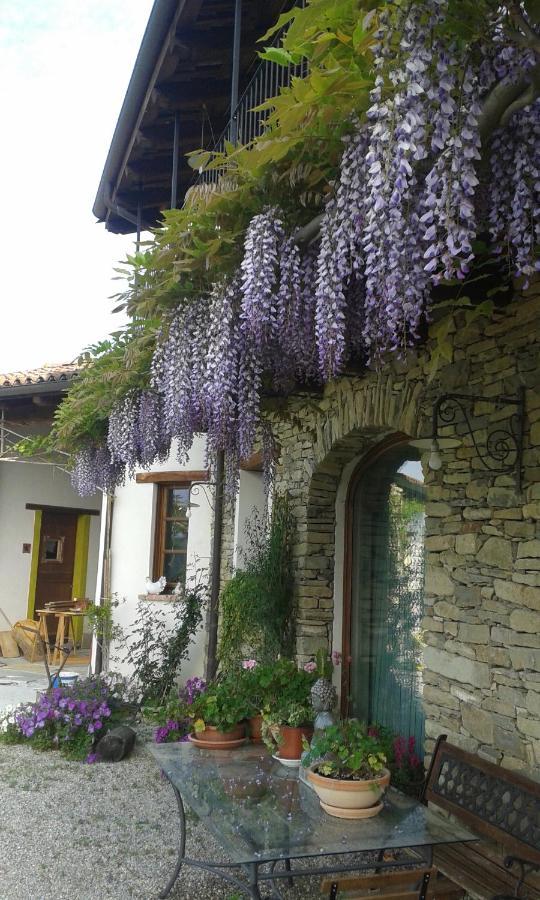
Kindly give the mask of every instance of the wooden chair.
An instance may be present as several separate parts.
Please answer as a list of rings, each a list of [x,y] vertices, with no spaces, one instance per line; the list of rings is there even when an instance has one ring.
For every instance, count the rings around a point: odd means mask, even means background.
[[[389,900],[460,900],[464,895],[464,891],[449,880],[440,876],[436,868],[432,867],[380,873],[371,875],[348,876],[337,878],[328,877],[322,881],[321,892],[327,895],[329,900]]]

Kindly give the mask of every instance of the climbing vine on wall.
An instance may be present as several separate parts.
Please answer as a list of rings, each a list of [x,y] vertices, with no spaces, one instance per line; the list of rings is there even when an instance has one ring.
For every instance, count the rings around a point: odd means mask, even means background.
[[[249,525],[250,542],[241,566],[227,583],[220,599],[221,621],[218,655],[221,669],[227,670],[236,668],[244,658],[253,657],[261,662],[272,661],[280,655],[290,656],[293,648],[292,617],[292,577],[291,554],[294,524],[287,496],[277,496],[274,502],[270,522],[264,522],[254,514]]]

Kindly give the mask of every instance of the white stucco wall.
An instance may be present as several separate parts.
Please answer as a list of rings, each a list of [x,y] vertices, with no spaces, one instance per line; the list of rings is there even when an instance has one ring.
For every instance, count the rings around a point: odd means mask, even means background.
[[[236,499],[233,563],[234,570],[242,567],[246,551],[249,547],[249,529],[251,518],[255,510],[262,515],[264,511],[266,503],[263,474],[256,471],[247,471],[241,470],[240,475],[239,491]]]
[[[121,602],[115,611],[115,622],[128,632],[135,618],[139,594],[144,593],[145,578],[152,574],[157,488],[156,484],[138,484],[131,478],[124,486],[118,488],[115,495],[111,542],[111,591]],[[196,570],[205,570],[207,575],[210,560],[212,509],[202,489],[194,500],[199,506],[192,509],[189,524],[187,556],[187,578],[194,576]],[[175,472],[186,471],[200,471],[205,469],[205,438],[196,437],[186,464],[179,464],[174,447],[166,463],[155,463],[151,471]],[[206,612],[203,624],[191,646],[190,657],[182,666],[181,681],[194,675],[203,675],[204,669],[206,636],[204,627]],[[110,669],[129,674],[129,666],[120,659],[125,653],[125,647],[116,645],[111,648]]]
[[[100,509],[101,495],[90,498],[81,498],[72,489],[68,474],[51,466],[17,462],[1,462],[0,467],[0,605],[12,623],[26,617],[32,553],[22,553],[22,543],[32,544],[35,514],[33,510],[26,510],[26,504],[31,503],[74,508]],[[91,520],[86,590],[85,596],[93,597],[95,590],[100,522],[98,517],[92,515]],[[5,621],[0,618],[0,631],[7,627]]]

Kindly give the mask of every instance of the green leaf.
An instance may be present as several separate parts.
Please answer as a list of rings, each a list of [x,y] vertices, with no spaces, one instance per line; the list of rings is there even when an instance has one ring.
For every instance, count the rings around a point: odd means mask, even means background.
[[[260,58],[277,64],[283,66],[287,66],[293,63],[293,57],[290,52],[281,48],[271,47],[262,52],[259,53]]]

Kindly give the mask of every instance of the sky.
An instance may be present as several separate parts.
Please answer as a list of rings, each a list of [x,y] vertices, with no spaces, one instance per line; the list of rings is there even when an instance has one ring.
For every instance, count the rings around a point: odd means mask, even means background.
[[[111,139],[151,8],[153,0],[0,0],[0,82],[2,86],[2,137],[0,141],[0,374],[45,364],[72,361],[88,345],[107,336],[123,322],[119,315],[112,315],[111,295],[120,288],[113,269],[133,248],[132,238],[108,233],[91,212]]]

